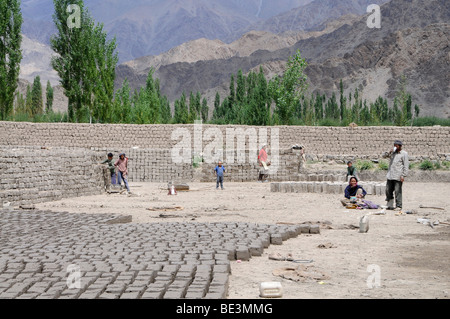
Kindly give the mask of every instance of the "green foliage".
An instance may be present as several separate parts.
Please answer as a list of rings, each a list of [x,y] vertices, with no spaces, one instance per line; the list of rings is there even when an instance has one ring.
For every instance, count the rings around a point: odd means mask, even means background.
[[[44,123],[64,123],[68,122],[67,113],[55,112],[52,111],[47,113],[38,114],[33,116],[27,113],[20,112],[16,110],[15,114],[8,117],[6,120],[10,121],[21,122]]]
[[[304,71],[307,67],[307,63],[305,59],[301,57],[300,51],[298,50],[295,55],[290,58],[287,64],[287,68],[283,75],[274,77],[269,83],[269,91],[272,98],[275,103],[275,112],[278,116],[278,124],[287,125],[291,123],[295,109],[294,107],[297,105],[307,88],[307,77]],[[321,105],[322,100],[316,100],[316,114]],[[320,117],[321,113],[318,114]]]
[[[374,165],[372,161],[364,160],[358,160],[355,165],[355,166],[358,171],[370,170],[374,168]]]
[[[15,96],[18,84],[18,79],[20,71],[20,63],[22,59],[21,45],[22,39],[21,29],[23,21],[19,0],[2,0],[0,3],[0,120],[4,120],[13,112]]]
[[[222,123],[227,124],[262,125],[269,125],[271,121],[270,115],[270,107],[271,101],[268,90],[268,84],[263,72],[261,67],[258,73],[252,71],[245,77],[240,69],[236,77],[232,75],[230,81],[230,88],[229,95],[221,102],[220,96],[217,92],[215,99],[213,115],[211,123],[216,124]],[[235,77],[237,80],[235,85]]]
[[[31,115],[36,116],[34,115],[42,114],[43,112],[43,96],[42,87],[39,76],[36,76],[33,83],[31,91]]]
[[[61,84],[68,99],[68,114],[70,122],[81,122],[87,111],[90,121],[105,122],[109,120],[113,106],[115,71],[118,59],[115,39],[107,40],[107,34],[103,30],[103,24],[95,24],[82,0],[54,0],[55,11],[53,17],[57,32],[50,40],[52,49],[58,54],[52,58],[52,66],[61,79]],[[79,5],[81,12],[81,27],[73,27],[69,25],[68,21],[72,13],[67,11],[68,5]]]
[[[450,126],[450,119],[446,118],[448,119],[433,117],[422,117],[414,119],[413,124],[413,126],[417,127],[436,126],[434,125],[446,126]]]
[[[46,109],[45,107],[46,113],[52,112],[53,103],[54,95],[53,89],[50,83],[50,81],[47,81],[46,92]]]
[[[434,164],[429,160],[426,160],[422,161],[419,165],[419,169],[426,171],[427,170],[434,170],[435,168]]]
[[[389,168],[389,163],[386,161],[381,160],[378,164],[378,169],[380,170],[387,171]]]

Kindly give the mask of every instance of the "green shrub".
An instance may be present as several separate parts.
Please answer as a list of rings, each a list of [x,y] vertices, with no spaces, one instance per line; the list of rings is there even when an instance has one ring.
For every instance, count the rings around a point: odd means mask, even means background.
[[[450,161],[443,161],[442,164],[443,168],[446,169],[450,169]]]
[[[434,162],[434,169],[438,170],[442,168],[441,164],[438,160],[435,164]]]
[[[380,161],[378,164],[378,169],[380,170],[387,171],[389,168],[389,163],[386,161]]]
[[[355,165],[358,171],[370,170],[374,168],[374,165],[372,161],[368,161],[366,160],[364,161],[358,160],[356,164]]]
[[[419,167],[420,169],[425,171],[426,170],[434,170],[435,168],[434,164],[429,160],[426,160],[422,161],[419,165]]]
[[[420,118],[416,118],[413,122],[413,126],[418,127],[433,126],[437,125],[444,126],[450,126],[450,119],[441,118],[435,117],[418,117]]]

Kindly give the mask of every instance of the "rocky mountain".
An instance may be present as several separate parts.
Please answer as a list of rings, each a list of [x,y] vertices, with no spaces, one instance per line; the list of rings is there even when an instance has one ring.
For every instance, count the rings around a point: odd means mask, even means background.
[[[274,74],[282,72],[285,61],[299,49],[310,64],[306,71],[309,77],[311,90],[329,94],[336,92],[341,78],[347,90],[352,90],[356,87],[363,91],[363,96],[371,100],[381,95],[389,98],[393,98],[401,76],[406,76],[408,89],[412,94],[415,103],[421,105],[423,115],[450,116],[450,53],[449,40],[450,2],[443,0],[432,0],[424,2],[417,0],[392,0],[381,7],[382,24],[381,29],[372,29],[367,26],[368,14],[353,22],[344,24],[331,32],[326,32],[320,35],[307,37],[288,47],[272,50],[258,50],[247,56],[235,56],[218,60],[202,60],[194,62],[178,62],[160,66],[157,75],[161,80],[162,92],[172,98],[176,98],[184,91],[214,92],[216,88],[221,88],[228,82],[231,75],[242,69],[244,73],[261,65]],[[126,77],[137,87],[143,85],[145,77],[143,72],[135,72],[130,64],[118,66],[118,83]]]
[[[59,78],[57,73],[51,66],[51,58],[54,54],[53,50],[47,45],[35,40],[30,39],[26,35],[22,35],[22,50],[23,58],[21,62],[20,73],[20,78],[33,83],[35,76],[39,75],[43,83],[49,81],[53,86],[59,84]]]
[[[312,31],[321,30],[326,22],[329,22],[348,14],[359,15],[365,14],[368,6],[372,4],[376,4],[380,5],[389,1],[389,0],[316,0],[310,3],[277,15],[249,26],[249,30],[260,30],[275,33],[280,33],[288,31]]]
[[[104,24],[106,30],[110,36],[116,36],[120,61],[126,61],[149,55],[157,55],[183,43],[201,38],[206,38],[212,40],[218,39],[227,42],[234,41],[243,35],[250,25],[294,8],[307,4],[312,0],[218,0],[85,0],[86,6],[96,21]],[[22,8],[24,19],[23,32],[30,38],[48,44],[50,37],[55,31],[52,20],[52,15],[54,11],[52,0],[22,0]]]

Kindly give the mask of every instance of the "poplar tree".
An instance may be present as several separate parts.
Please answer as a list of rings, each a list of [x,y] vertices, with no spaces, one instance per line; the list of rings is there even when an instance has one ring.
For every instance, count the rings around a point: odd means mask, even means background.
[[[33,82],[32,88],[31,91],[31,115],[33,116],[44,113],[43,112],[43,95],[41,82],[39,76],[36,76]]]
[[[50,83],[50,81],[47,81],[46,92],[46,113],[51,113],[52,111],[54,95],[53,89]]]
[[[23,21],[19,0],[0,0],[0,120],[4,120],[12,113],[14,106],[14,101],[18,84],[18,80],[20,69],[20,63],[22,59],[21,43],[22,41],[21,29]]]
[[[270,81],[270,88],[271,94],[275,103],[275,112],[280,123],[281,124],[285,125],[290,123],[292,119],[296,105],[307,88],[307,77],[304,71],[307,66],[307,61],[303,58],[302,59],[300,50],[297,50],[296,54],[289,58],[286,70],[282,76],[277,76]]]
[[[50,40],[52,49],[58,54],[52,58],[52,66],[59,75],[61,84],[68,99],[68,118],[70,122],[78,122],[82,120],[84,114],[88,112],[91,122],[93,118],[100,122],[105,120],[113,105],[115,70],[118,60],[115,39],[108,41],[106,32],[103,32],[103,24],[95,24],[82,0],[54,0],[55,11],[53,17],[57,32]]]

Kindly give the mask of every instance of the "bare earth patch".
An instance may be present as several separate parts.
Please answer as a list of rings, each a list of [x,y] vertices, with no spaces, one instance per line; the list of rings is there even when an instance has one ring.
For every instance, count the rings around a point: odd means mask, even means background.
[[[190,192],[180,192],[175,196],[169,196],[166,184],[137,183],[131,184],[132,195],[108,194],[69,199],[36,205],[37,209],[78,213],[109,213],[131,215],[133,223],[196,222],[247,222],[265,224],[314,222],[321,224],[321,233],[317,235],[303,235],[285,242],[280,246],[271,245],[260,257],[254,257],[248,262],[232,262],[232,274],[230,278],[229,299],[258,299],[260,282],[275,281],[281,282],[284,290],[283,298],[290,299],[378,298],[421,299],[450,298],[450,270],[448,266],[450,251],[450,197],[450,183],[404,183],[404,211],[415,210],[416,214],[400,215],[388,211],[385,215],[370,215],[370,228],[367,234],[358,233],[359,219],[369,211],[346,210],[339,202],[341,195],[270,193],[270,183],[225,183],[225,190],[216,190],[214,184],[190,183]],[[300,268],[308,280],[290,280],[277,275],[284,268]],[[296,262],[271,260],[268,255],[276,254],[291,255]],[[434,228],[417,222],[417,218],[426,218],[442,223]],[[385,204],[383,196],[369,196],[369,200],[379,204]],[[420,205],[445,208],[443,210],[419,208]],[[380,273],[373,273],[374,269],[378,269]]]

